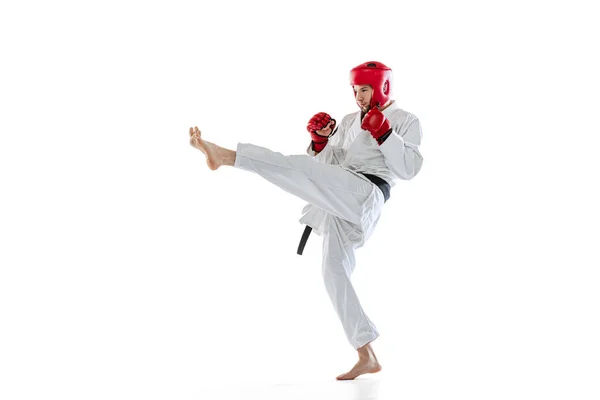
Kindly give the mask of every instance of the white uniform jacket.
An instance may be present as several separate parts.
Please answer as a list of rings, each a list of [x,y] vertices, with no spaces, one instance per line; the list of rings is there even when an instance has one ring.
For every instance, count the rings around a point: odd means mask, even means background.
[[[421,169],[423,158],[419,151],[422,135],[420,123],[416,116],[401,109],[394,102],[382,112],[389,121],[393,131],[380,146],[369,132],[361,129],[360,111],[345,116],[339,125],[337,131],[329,140],[328,145],[317,155],[309,144],[307,151],[316,161],[331,164],[336,164],[354,173],[365,173],[375,175],[387,181],[391,187],[395,186],[397,180],[409,180],[416,176]],[[318,235],[322,235],[322,226],[326,212],[311,204],[307,204],[303,210],[303,215],[299,222],[311,226]],[[372,226],[361,227],[362,239],[357,244],[361,246],[371,233],[377,221],[381,210],[372,210]],[[366,204],[366,208],[381,208],[378,204]]]

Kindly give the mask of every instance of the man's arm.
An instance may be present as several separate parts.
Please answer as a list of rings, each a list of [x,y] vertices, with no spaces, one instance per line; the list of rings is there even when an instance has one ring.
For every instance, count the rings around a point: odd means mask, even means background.
[[[399,178],[405,180],[409,180],[415,177],[420,170],[423,162],[423,157],[419,151],[419,147],[421,143],[422,133],[419,121],[414,115],[409,114],[406,120],[401,124],[392,126],[392,131],[384,139],[379,147],[385,157],[385,161],[389,169]]]
[[[346,153],[345,149],[335,144],[343,143],[342,139],[347,128],[347,118],[344,118],[339,126],[332,132],[325,128],[317,132],[322,135],[327,135],[331,133],[330,138],[321,151],[315,151],[315,147],[312,140],[306,150],[307,154],[314,157],[316,161],[331,164],[340,164],[345,159]]]
[[[345,156],[345,150],[341,147],[328,144],[321,152],[317,153],[313,150],[311,144],[307,149],[307,154],[308,154],[314,157],[316,161],[324,163],[339,165],[344,160]]]

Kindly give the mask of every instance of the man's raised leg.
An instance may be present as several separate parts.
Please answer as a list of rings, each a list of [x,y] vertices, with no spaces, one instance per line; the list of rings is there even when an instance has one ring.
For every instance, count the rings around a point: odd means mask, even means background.
[[[246,143],[239,143],[237,147],[235,167],[248,171],[254,172],[283,190],[329,213],[359,226],[363,226],[364,222],[365,203],[374,192],[374,185],[369,181],[339,166],[318,162],[308,155],[284,155],[266,148]]]
[[[223,165],[233,166],[237,168],[256,173],[282,189],[322,209],[327,212],[360,226],[364,224],[364,203],[376,190],[370,181],[344,169],[340,166],[317,162],[308,155],[294,155],[286,156],[263,147],[242,143],[238,144],[237,151],[225,149],[202,139],[198,128],[190,129],[190,144],[205,154],[209,168],[214,170]]]
[[[212,170],[215,170],[224,165],[233,166],[236,158],[236,152],[232,150],[226,149],[204,140],[201,137],[201,133],[197,126],[193,128],[190,128],[190,144],[205,154],[208,167]]]

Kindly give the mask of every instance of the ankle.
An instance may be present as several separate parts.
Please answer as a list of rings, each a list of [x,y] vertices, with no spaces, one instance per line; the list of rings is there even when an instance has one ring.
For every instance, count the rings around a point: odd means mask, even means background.
[[[222,161],[224,165],[233,166],[235,165],[236,155],[236,151],[231,150],[227,149],[222,149],[223,151],[222,157]]]
[[[365,350],[361,351],[358,351],[358,355],[360,360],[377,360],[375,355],[373,351],[371,350]]]

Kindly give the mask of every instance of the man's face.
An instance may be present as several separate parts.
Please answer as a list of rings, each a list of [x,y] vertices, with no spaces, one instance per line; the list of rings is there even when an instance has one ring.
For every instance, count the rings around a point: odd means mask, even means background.
[[[372,87],[369,85],[354,85],[353,87],[355,95],[355,99],[357,104],[360,108],[363,113],[365,113],[369,110],[373,91]]]

